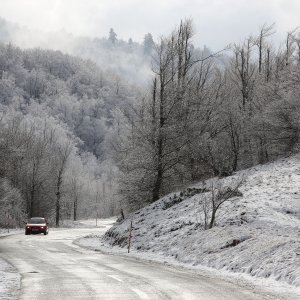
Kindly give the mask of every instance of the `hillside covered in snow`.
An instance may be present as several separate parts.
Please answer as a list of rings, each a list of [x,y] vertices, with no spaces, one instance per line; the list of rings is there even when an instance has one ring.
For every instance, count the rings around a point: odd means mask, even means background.
[[[80,245],[102,250],[108,247],[115,251],[125,253],[128,245],[128,235],[131,219],[133,223],[131,252],[137,254],[162,261],[166,260],[194,268],[206,267],[238,273],[242,273],[259,278],[268,278],[300,288],[300,154],[289,158],[284,158],[269,164],[257,166],[237,173],[230,177],[203,182],[184,191],[180,191],[166,196],[146,207],[137,211],[123,220],[116,223],[106,234],[103,238],[96,236],[89,236],[78,241]],[[239,189],[239,196],[234,197],[223,203],[217,214],[214,228],[204,230],[203,200],[210,198],[212,183],[228,187],[243,177],[243,182]]]

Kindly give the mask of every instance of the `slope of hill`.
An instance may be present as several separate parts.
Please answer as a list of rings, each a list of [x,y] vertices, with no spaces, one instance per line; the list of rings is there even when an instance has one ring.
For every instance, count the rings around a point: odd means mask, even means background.
[[[109,248],[124,254],[128,243],[128,231],[131,219],[133,221],[132,242],[132,252],[142,257],[182,264],[189,267],[196,268],[208,267],[231,272],[242,273],[259,278],[268,278],[269,282],[278,281],[296,287],[300,287],[300,237],[299,233],[300,225],[300,154],[289,158],[284,158],[269,164],[257,166],[237,173],[233,176],[221,179],[213,179],[193,187],[203,189],[204,185],[209,190],[212,180],[215,184],[220,183],[224,186],[229,186],[243,176],[245,180],[239,189],[243,196],[233,198],[222,206],[216,218],[216,226],[207,230],[203,230],[203,200],[209,193],[200,193],[193,195],[193,189],[168,195],[154,203],[136,212],[114,226],[108,231],[103,239],[92,236],[80,240],[79,244],[97,249]]]
[[[25,50],[9,45],[0,45],[0,105],[12,108],[25,114],[34,112],[41,114],[38,110],[46,112],[63,123],[78,137],[85,143],[81,147],[99,157],[103,156],[102,145],[107,129],[112,124],[112,114],[114,107],[118,105],[134,94],[134,89],[127,86],[113,75],[105,72],[92,62],[64,54],[59,51],[37,49]]]

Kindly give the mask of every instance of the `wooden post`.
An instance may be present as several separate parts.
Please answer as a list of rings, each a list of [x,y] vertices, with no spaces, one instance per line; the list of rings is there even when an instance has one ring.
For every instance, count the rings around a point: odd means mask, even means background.
[[[131,220],[129,230],[128,245],[128,253],[130,253],[131,242],[132,234],[133,222],[131,218]]]

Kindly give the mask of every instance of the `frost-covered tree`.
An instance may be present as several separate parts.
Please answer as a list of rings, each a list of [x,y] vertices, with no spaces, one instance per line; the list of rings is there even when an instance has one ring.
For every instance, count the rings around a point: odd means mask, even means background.
[[[297,32],[287,33],[286,48],[277,51],[268,38],[273,34],[273,26],[262,25],[257,36],[248,37],[241,43],[230,48],[230,54],[219,59],[209,51],[196,49],[191,42],[192,30],[190,20],[182,23],[170,36],[162,38],[156,46],[153,55],[153,81],[147,92],[137,101],[133,101],[122,108],[122,115],[115,124],[111,142],[115,160],[120,172],[118,183],[122,197],[135,208],[157,199],[161,196],[190,182],[213,176],[227,176],[240,169],[269,161],[299,148],[299,127],[296,121],[299,114],[296,101],[299,90],[299,54],[297,46]]]
[[[120,192],[134,205],[139,205],[139,201],[144,202],[155,201],[163,194],[170,190],[183,179],[186,149],[190,139],[189,133],[191,129],[189,117],[194,111],[194,104],[191,100],[191,91],[197,64],[203,62],[206,58],[194,56],[191,40],[193,34],[191,20],[182,23],[168,38],[162,38],[155,51],[153,66],[154,78],[151,89],[151,94],[146,95],[139,103],[128,106],[123,112],[125,124],[122,135],[118,130],[117,140],[114,144],[118,165],[124,175],[120,179]],[[124,140],[123,133],[126,137]]]
[[[25,216],[25,211],[24,202],[21,194],[19,190],[10,183],[8,179],[0,179],[0,209],[1,207],[0,214],[0,226],[7,227],[22,226],[22,222]]]
[[[0,98],[0,176],[20,192],[19,203],[24,210],[24,216],[44,216],[54,223],[67,218],[87,217],[93,211],[87,208],[94,197],[88,186],[105,171],[105,164],[101,165],[107,158],[104,148],[105,138],[112,121],[112,109],[120,102],[125,103],[130,94],[120,78],[117,94],[114,82],[116,76],[110,73],[105,78],[102,72],[94,63],[65,55],[59,52],[38,49],[22,50],[11,45],[0,45],[0,66],[1,76],[0,83],[1,89]],[[111,195],[106,202],[105,214],[113,213],[111,201],[115,199]],[[82,174],[79,179],[74,174]],[[63,151],[68,144],[68,151]]]

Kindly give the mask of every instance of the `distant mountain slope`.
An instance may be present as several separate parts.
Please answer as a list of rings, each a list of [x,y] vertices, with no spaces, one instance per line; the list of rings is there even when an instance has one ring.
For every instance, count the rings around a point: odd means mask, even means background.
[[[195,268],[205,266],[227,271],[247,274],[259,278],[269,278],[300,287],[300,270],[299,266],[300,244],[300,154],[289,158],[281,159],[272,163],[261,165],[237,173],[233,176],[222,179],[213,179],[214,184],[221,183],[226,186],[239,178],[244,177],[244,182],[240,188],[243,196],[234,198],[221,208],[216,219],[216,226],[207,230],[203,230],[203,202],[205,194],[209,197],[209,193],[200,193],[192,196],[193,192],[178,192],[167,196],[127,217],[124,221],[118,223],[108,231],[102,241],[96,237],[87,238],[80,240],[80,244],[97,248],[105,246],[114,247],[115,251],[125,252],[118,247],[126,249],[128,242],[128,228],[133,220],[132,243],[132,252],[156,260],[170,260],[174,263],[180,263]],[[199,184],[196,188],[205,188],[210,189],[211,181]]]
[[[0,17],[0,42],[7,43],[12,43],[23,48],[32,48],[39,47],[45,49],[59,50],[69,54],[78,56],[85,59],[90,59],[97,63],[103,71],[109,71],[121,77],[123,81],[127,81],[131,84],[145,85],[151,78],[150,60],[150,55],[145,55],[143,46],[138,43],[130,41],[126,42],[122,40],[117,40],[113,45],[108,38],[97,38],[93,39],[86,37],[76,37],[62,30],[58,32],[48,32],[34,31],[7,21]]]
[[[0,104],[4,107],[10,107],[25,114],[32,113],[38,114],[45,113],[54,117],[64,124],[82,141],[81,148],[92,153],[100,159],[104,155],[102,147],[106,133],[112,121],[112,112],[115,107],[130,97],[134,96],[135,90],[126,85],[112,74],[105,72],[92,62],[64,54],[59,51],[35,49],[22,50],[11,45],[0,45]]]

